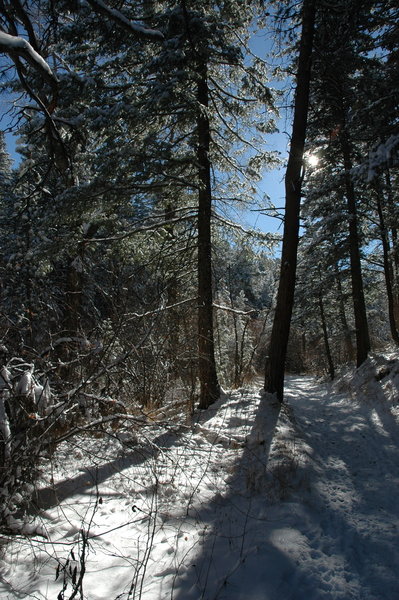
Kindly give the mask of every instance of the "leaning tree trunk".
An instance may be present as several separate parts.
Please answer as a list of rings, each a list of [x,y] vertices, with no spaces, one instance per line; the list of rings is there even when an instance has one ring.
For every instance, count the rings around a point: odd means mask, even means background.
[[[212,272],[211,243],[211,224],[212,202],[211,179],[211,167],[209,158],[210,140],[210,126],[207,112],[209,100],[206,67],[204,62],[199,67],[199,78],[197,90],[198,109],[197,124],[198,139],[197,158],[199,173],[198,211],[198,343],[199,361],[198,366],[199,372],[200,392],[199,407],[205,409],[219,397],[220,391],[217,375],[214,346],[213,307]]]
[[[311,74],[311,64],[315,18],[315,0],[304,0],[302,11],[302,30],[296,80],[296,89],[294,109],[294,118],[288,163],[285,178],[285,215],[280,276],[276,307],[265,370],[265,392],[276,393],[278,400],[283,401],[284,376],[288,342],[294,299],[296,277],[297,253],[299,238],[300,207],[302,180],[303,157],[306,135]]]

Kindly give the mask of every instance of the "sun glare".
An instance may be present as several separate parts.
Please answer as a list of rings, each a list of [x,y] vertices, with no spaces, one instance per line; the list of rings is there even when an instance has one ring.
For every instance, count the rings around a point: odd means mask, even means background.
[[[319,157],[315,154],[310,154],[309,156],[308,154],[307,160],[308,164],[313,167],[317,166],[319,162]]]

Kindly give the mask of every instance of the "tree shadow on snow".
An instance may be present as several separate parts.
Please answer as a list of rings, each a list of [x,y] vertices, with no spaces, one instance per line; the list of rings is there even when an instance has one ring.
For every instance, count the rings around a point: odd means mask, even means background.
[[[276,544],[275,539],[284,534],[284,528],[292,517],[289,510],[283,523],[281,519],[281,507],[271,500],[276,483],[269,465],[270,451],[279,419],[281,406],[272,395],[263,394],[256,417],[242,454],[228,482],[228,494],[218,495],[209,503],[189,510],[189,518],[202,526],[205,533],[200,551],[189,565],[185,564],[175,575],[174,588],[170,597],[174,600],[287,600],[292,597],[292,583],[301,581],[303,590],[310,588],[312,582],[307,580],[307,573],[298,573],[295,558]]]
[[[270,395],[263,398],[252,432],[235,472],[229,480],[229,491],[188,515],[203,526],[205,533],[200,551],[190,565],[184,565],[175,573],[174,589],[170,597],[174,600],[373,600],[390,600],[399,596],[396,567],[399,562],[397,531],[387,517],[393,510],[399,518],[396,502],[399,472],[397,446],[386,443],[398,438],[398,429],[393,417],[382,408],[378,410],[381,422],[386,424],[386,430],[374,433],[372,439],[376,447],[376,459],[368,464],[364,457],[365,445],[369,444],[367,429],[375,430],[375,421],[362,410],[348,410],[347,405],[337,403],[326,410],[334,411],[334,429],[332,437],[324,436],[311,420],[317,412],[311,404],[321,400],[309,385],[302,385],[303,378],[293,378],[296,399],[302,399],[296,428],[303,437],[310,457],[308,465],[297,465],[295,477],[299,484],[300,497],[294,489],[282,502],[274,504],[270,500],[269,454],[280,412]],[[349,474],[352,490],[340,489],[340,469]],[[330,482],[320,481],[324,473],[330,473],[332,478]],[[324,426],[329,412],[318,417]],[[376,468],[383,472],[374,478]],[[382,457],[385,464],[377,464]]]
[[[395,542],[397,534],[388,515],[396,514],[399,522],[396,500],[399,481],[398,425],[380,397],[368,406],[354,406],[334,401],[321,410],[319,392],[302,377],[290,380],[292,392],[287,394],[288,406],[281,407],[271,395],[263,395],[250,433],[231,472],[227,476],[227,491],[200,505],[194,502],[182,507],[200,535],[197,543],[181,563],[164,574],[172,578],[172,589],[167,597],[173,600],[359,600],[391,600],[399,595],[396,571],[399,557]],[[100,464],[54,486],[39,490],[34,500],[34,510],[47,510],[87,488],[93,493],[93,486],[101,484],[114,475],[132,467],[142,468],[149,459],[180,442],[181,432],[161,434],[148,445],[134,448],[125,455]],[[296,402],[296,429],[309,454],[308,464],[291,464],[284,455],[280,465],[273,459],[270,463],[270,453],[276,430],[287,417],[284,412]],[[212,451],[223,453],[227,449],[229,426],[239,428],[246,411],[239,412],[247,399],[237,400],[237,410],[228,410],[218,432],[206,426],[226,401],[234,403],[234,398],[223,399],[205,411],[197,413],[193,428],[214,444]],[[340,486],[342,472],[351,484],[350,494]],[[370,444],[374,444],[375,458],[370,450]],[[330,480],[322,481],[327,472]]]
[[[173,446],[179,438],[179,431],[167,431],[155,437],[146,444],[140,444],[132,448],[126,447],[120,455],[111,460],[103,461],[97,457],[93,461],[92,465],[83,469],[80,473],[73,477],[67,478],[47,487],[36,489],[31,500],[30,509],[31,514],[39,514],[56,506],[82,492],[86,489],[91,496],[94,492],[92,487],[98,487],[116,474],[120,474],[133,467],[138,468],[150,459],[155,459],[158,454],[164,450]]]
[[[399,585],[397,574],[399,555],[397,540],[399,520],[399,511],[396,499],[399,482],[399,427],[384,398],[378,391],[378,386],[373,386],[376,393],[370,401],[349,403],[336,396],[326,403],[326,409],[318,414],[313,405],[320,400],[304,392],[302,403],[297,408],[299,429],[310,448],[312,456],[310,478],[312,484],[308,498],[307,522],[303,522],[301,531],[306,536],[314,561],[315,568],[319,565],[320,578],[319,587],[308,598],[325,598],[363,600],[390,600],[399,596]],[[316,422],[311,420],[316,414]]]

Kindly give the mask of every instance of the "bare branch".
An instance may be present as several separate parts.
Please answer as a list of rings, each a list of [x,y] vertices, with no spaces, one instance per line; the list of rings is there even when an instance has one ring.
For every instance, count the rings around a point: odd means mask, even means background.
[[[253,309],[248,311],[244,311],[232,308],[233,307],[224,306],[213,303],[213,307],[218,309],[221,310],[233,313],[238,315],[247,316],[255,314],[256,314],[260,311]]]
[[[251,236],[255,236],[261,239],[270,243],[281,242],[281,236],[276,234],[269,233],[265,233],[255,229],[248,230],[238,224],[228,220],[222,217],[216,213],[213,214],[214,218],[218,221],[227,226],[240,231],[246,235]]]
[[[147,420],[141,417],[136,416],[124,413],[117,413],[117,414],[105,416],[90,422],[84,425],[73,427],[57,438],[47,442],[44,446],[52,444],[58,444],[76,435],[85,431],[89,431],[108,424],[116,420],[121,420],[130,421],[139,425],[147,424]]]
[[[152,316],[175,308],[185,304],[197,301],[197,298],[189,298],[187,299],[179,302],[172,305],[164,306],[166,307],[161,307],[152,311],[149,311],[145,313],[140,314],[136,313],[129,313],[126,317],[127,319],[132,318],[143,318],[148,316]]]

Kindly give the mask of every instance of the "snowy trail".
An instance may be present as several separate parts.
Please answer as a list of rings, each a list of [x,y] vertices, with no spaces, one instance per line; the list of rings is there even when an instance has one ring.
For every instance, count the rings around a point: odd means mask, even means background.
[[[218,505],[207,507],[213,514],[213,532],[205,542],[203,552],[196,560],[207,573],[207,580],[201,579],[192,589],[184,584],[175,599],[238,600],[399,600],[399,473],[398,424],[376,395],[369,404],[359,404],[344,396],[332,393],[329,386],[317,384],[311,377],[291,377],[287,379],[286,396],[295,424],[294,430],[287,431],[281,413],[274,434],[270,457],[266,451],[267,471],[275,470],[283,501],[270,504],[260,492],[246,501],[237,494],[232,481],[230,497],[224,498],[226,515],[218,514]],[[231,537],[231,525],[235,520],[237,536],[242,534],[240,553]],[[285,444],[285,455],[280,466],[272,453]],[[291,452],[293,459],[293,473],[286,464]],[[244,536],[242,522],[244,513],[247,517]],[[245,468],[246,460],[244,452],[240,468]]]
[[[71,566],[78,568],[82,550],[82,531],[87,532],[88,546],[83,598],[96,600],[399,600],[399,427],[397,399],[399,392],[399,361],[395,361],[395,373],[382,384],[371,361],[360,380],[339,393],[307,376],[286,378],[286,404],[281,408],[272,396],[262,396],[261,384],[229,393],[205,411],[198,411],[194,422],[177,430],[162,430],[156,423],[144,432],[143,444],[129,443],[128,431],[102,439],[81,437],[61,446],[40,495],[43,502],[38,531],[44,532],[35,537],[36,523],[30,525],[31,537],[16,539],[0,555],[0,598],[6,600],[20,599],[54,600],[66,585],[64,599],[68,600],[72,592]]]
[[[391,600],[399,598],[399,505],[397,497],[399,488],[399,427],[393,416],[377,397],[370,403],[358,404],[329,392],[328,388],[316,385],[310,378],[289,378],[287,400],[293,407],[297,422],[309,447],[313,467],[309,475],[310,491],[308,497],[308,518],[301,528],[301,532],[306,538],[310,548],[307,573],[317,572],[320,591],[308,591],[307,598],[335,598],[363,600]],[[305,598],[300,592],[292,598]]]

